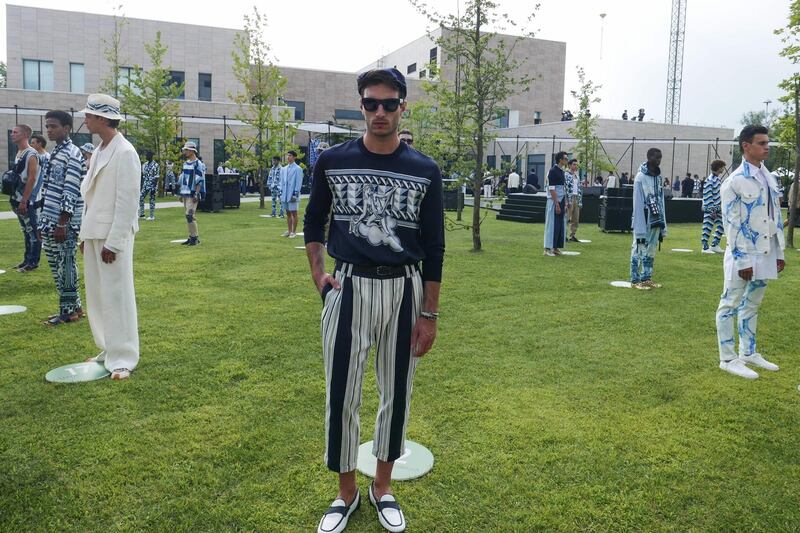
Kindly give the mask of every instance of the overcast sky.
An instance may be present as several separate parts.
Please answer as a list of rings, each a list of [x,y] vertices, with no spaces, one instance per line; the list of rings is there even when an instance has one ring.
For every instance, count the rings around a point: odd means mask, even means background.
[[[664,120],[671,0],[543,0],[532,24],[536,37],[567,42],[565,108],[577,108],[569,91],[576,88],[575,68],[583,65],[589,78],[603,86],[599,94],[602,100],[593,111],[603,117],[619,117],[624,108],[632,115],[642,106],[646,111],[646,119]],[[688,0],[680,122],[738,128],[742,112],[765,109],[764,100],[771,100],[770,109],[775,108],[780,92],[775,85],[792,71],[790,63],[777,55],[782,45],[772,31],[786,25],[789,0]],[[279,64],[307,68],[353,71],[424,34],[430,24],[405,0],[311,0],[300,2],[261,0],[257,7],[269,16],[268,39]],[[141,0],[123,3],[123,12],[129,17],[241,29],[243,15],[252,10],[253,0],[227,0],[223,2],[193,3]],[[18,0],[14,4],[112,15],[116,1],[86,0]],[[520,0],[498,0],[501,8],[521,24],[525,22],[531,2]],[[429,0],[430,5],[443,12],[456,12],[458,0]],[[0,57],[6,57],[6,36],[0,42]],[[0,28],[5,32],[5,9],[1,12]],[[601,13],[605,13],[601,57]]]

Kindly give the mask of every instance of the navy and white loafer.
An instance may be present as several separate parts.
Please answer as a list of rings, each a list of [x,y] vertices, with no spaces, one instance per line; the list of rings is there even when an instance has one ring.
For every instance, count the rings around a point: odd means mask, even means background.
[[[372,505],[376,508],[380,525],[388,531],[394,533],[403,532],[406,528],[406,522],[403,514],[394,496],[390,494],[386,494],[381,497],[379,502],[376,499],[373,490],[373,484],[370,484],[369,491],[369,498]]]
[[[339,533],[345,530],[350,516],[357,510],[360,504],[360,493],[357,489],[354,499],[349,505],[342,499],[337,499],[333,501],[331,505],[325,512],[318,526],[317,533]]]

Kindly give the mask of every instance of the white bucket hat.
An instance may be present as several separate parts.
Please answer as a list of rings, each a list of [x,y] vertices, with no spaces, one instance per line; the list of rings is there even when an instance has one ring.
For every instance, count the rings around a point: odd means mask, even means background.
[[[90,114],[103,117],[112,120],[117,120],[124,121],[125,119],[120,112],[120,101],[108,95],[102,94],[89,94],[86,108],[81,111],[85,114]]]
[[[189,150],[193,151],[197,154],[197,150],[196,143],[192,141],[187,141],[183,147],[182,146],[181,150]]]

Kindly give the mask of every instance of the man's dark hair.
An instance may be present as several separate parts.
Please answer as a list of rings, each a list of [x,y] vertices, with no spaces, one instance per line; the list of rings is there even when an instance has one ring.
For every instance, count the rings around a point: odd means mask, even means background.
[[[711,169],[714,173],[715,172],[725,167],[726,165],[724,161],[720,160],[716,160],[711,163]]]
[[[764,126],[760,125],[748,125],[743,128],[740,133],[739,138],[739,146],[742,151],[743,149],[743,143],[752,143],[754,136],[758,134],[768,135],[768,128]]]
[[[654,147],[649,149],[648,148],[647,155],[648,160],[649,158],[657,153],[661,153],[661,150],[657,148]]]
[[[367,87],[383,84],[393,87],[399,92],[399,98],[405,99],[407,92],[405,79],[401,73],[395,69],[372,69],[359,75],[357,81],[357,87],[359,95],[363,97],[364,91]]]
[[[556,154],[555,159],[556,165],[559,162],[563,159],[567,157],[567,153],[563,151],[561,151]]]
[[[405,134],[414,136],[412,135],[414,134],[410,131],[406,129],[399,132],[399,135]]]
[[[575,158],[573,158],[569,160],[568,163],[570,165],[574,163],[577,163],[577,159]]]
[[[297,156],[297,152],[293,150],[291,150],[286,153],[290,155],[291,155],[296,158]]]
[[[109,127],[115,129],[117,129],[120,123],[120,120],[118,120],[106,119],[107,122]]]
[[[45,119],[54,119],[58,121],[61,126],[69,126],[71,131],[73,127],[73,120],[72,115],[64,111],[60,110],[51,110],[46,113]]]
[[[44,136],[40,134],[36,133],[31,136],[31,140],[35,140],[44,148],[47,146],[47,142]]]
[[[279,162],[281,161],[281,157],[279,156],[273,156],[272,159],[273,162]]]

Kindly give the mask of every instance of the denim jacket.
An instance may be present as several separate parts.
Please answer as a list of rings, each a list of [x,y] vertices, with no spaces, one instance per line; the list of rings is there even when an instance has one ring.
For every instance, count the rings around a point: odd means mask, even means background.
[[[741,270],[752,267],[752,256],[756,254],[769,254],[771,236],[776,235],[780,248],[785,249],[782,218],[779,200],[779,187],[773,175],[762,165],[761,171],[766,178],[769,187],[764,186],[754,173],[759,171],[745,161],[722,183],[721,192],[723,223],[727,239],[727,245],[731,250],[736,269]],[[774,222],[769,216],[770,209],[774,214]]]

